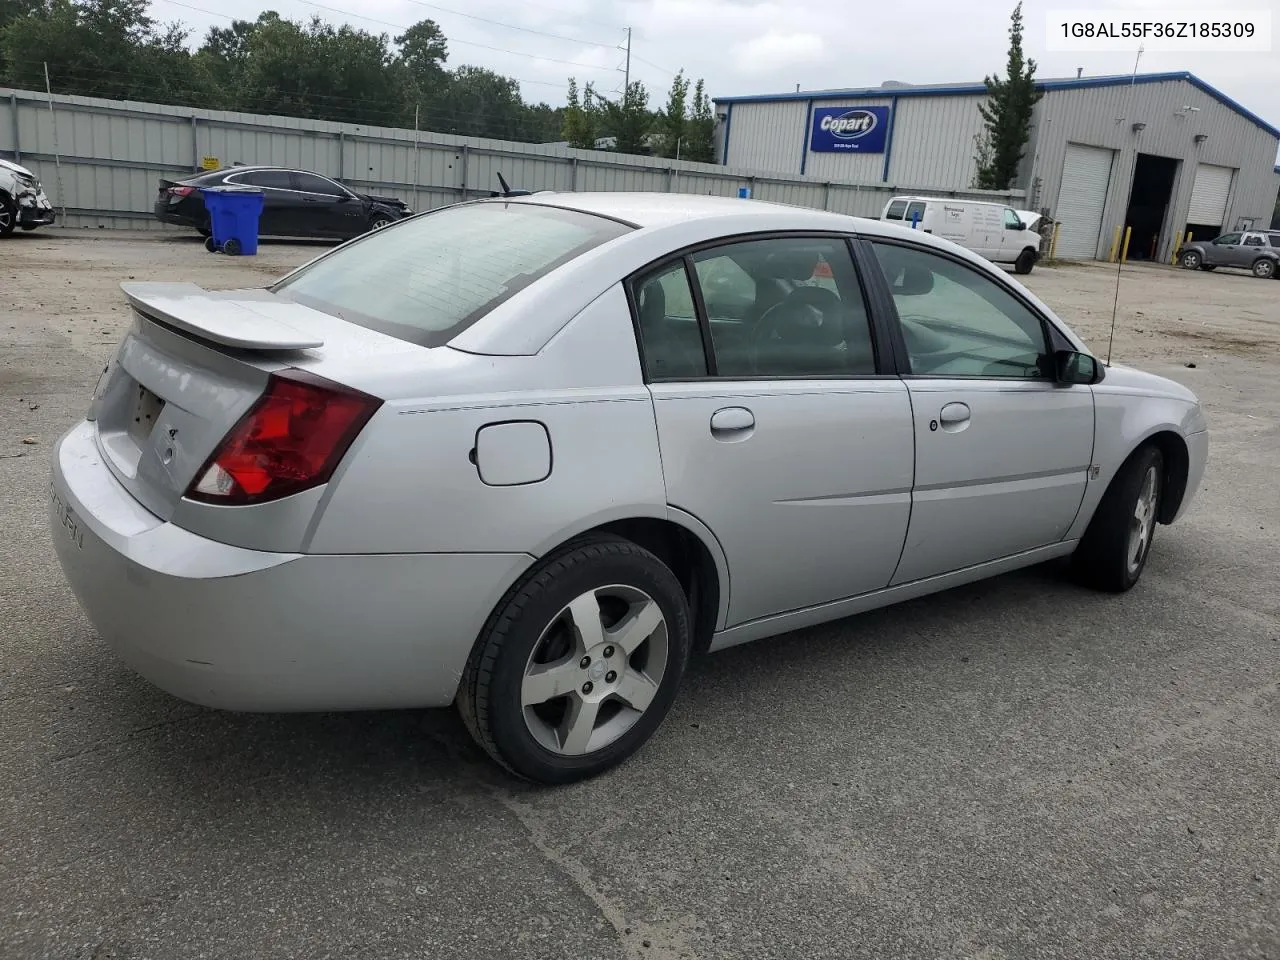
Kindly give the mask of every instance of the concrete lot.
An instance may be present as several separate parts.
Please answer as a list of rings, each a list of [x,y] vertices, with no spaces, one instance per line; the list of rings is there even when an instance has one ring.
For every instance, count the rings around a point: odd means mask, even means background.
[[[127,324],[121,279],[188,279],[211,287],[259,284],[318,251],[271,244],[254,260],[214,257],[187,239],[41,231],[0,242],[0,828],[0,958],[577,958],[1163,958],[1254,960],[1280,957],[1280,387],[1280,282],[1134,266],[1123,273],[1115,357],[1187,382],[1206,402],[1213,440],[1207,480],[1189,517],[1159,532],[1144,582],[1124,597],[1100,596],[1069,585],[1053,568],[1032,570],[844,622],[721,653],[694,665],[676,708],[654,741],[624,768],[591,783],[554,791],[513,786],[480,756],[451,711],[279,717],[217,714],[170,698],[131,674],[98,642],[63,582],[48,541],[44,508],[50,443],[83,412],[98,372]],[[1035,270],[1028,284],[1105,352],[1115,268],[1077,266]]]

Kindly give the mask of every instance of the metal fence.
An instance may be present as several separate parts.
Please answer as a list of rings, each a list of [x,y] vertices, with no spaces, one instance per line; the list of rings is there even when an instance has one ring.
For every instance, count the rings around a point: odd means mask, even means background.
[[[161,228],[151,212],[160,177],[175,179],[211,164],[274,164],[300,167],[341,179],[359,189],[400,197],[417,211],[486,194],[496,186],[499,170],[513,187],[532,190],[585,191],[649,191],[736,196],[746,186],[754,198],[877,218],[890,195],[905,193],[995,200],[1021,206],[1025,192],[954,191],[921,185],[863,184],[775,174],[685,161],[343,123],[38,93],[0,87],[0,118],[7,102],[8,122],[0,121],[0,154],[34,170],[71,227]]]

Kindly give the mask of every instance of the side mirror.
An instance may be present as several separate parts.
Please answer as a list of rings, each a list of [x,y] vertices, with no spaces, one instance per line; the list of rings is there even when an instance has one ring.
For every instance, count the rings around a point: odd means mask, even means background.
[[[1026,225],[1020,221],[1017,223],[1006,223],[1006,230],[1020,231],[1026,229]]]
[[[1090,355],[1068,350],[1058,350],[1055,355],[1056,381],[1063,384],[1082,384],[1089,385],[1101,381],[1103,374],[1102,364],[1095,358]]]

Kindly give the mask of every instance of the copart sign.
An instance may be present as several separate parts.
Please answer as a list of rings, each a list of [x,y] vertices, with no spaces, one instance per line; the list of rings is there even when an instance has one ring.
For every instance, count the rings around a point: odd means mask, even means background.
[[[815,107],[813,112],[810,148],[813,152],[852,152],[878,154],[885,151],[889,121],[889,108],[885,106],[859,107],[839,107]]]

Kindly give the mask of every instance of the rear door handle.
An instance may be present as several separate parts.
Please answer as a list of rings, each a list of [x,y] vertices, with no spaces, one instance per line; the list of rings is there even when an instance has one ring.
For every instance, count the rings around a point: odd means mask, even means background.
[[[711,415],[710,428],[713,437],[719,440],[732,441],[744,439],[753,433],[755,424],[754,416],[749,409],[742,407],[728,407],[717,410]]]

